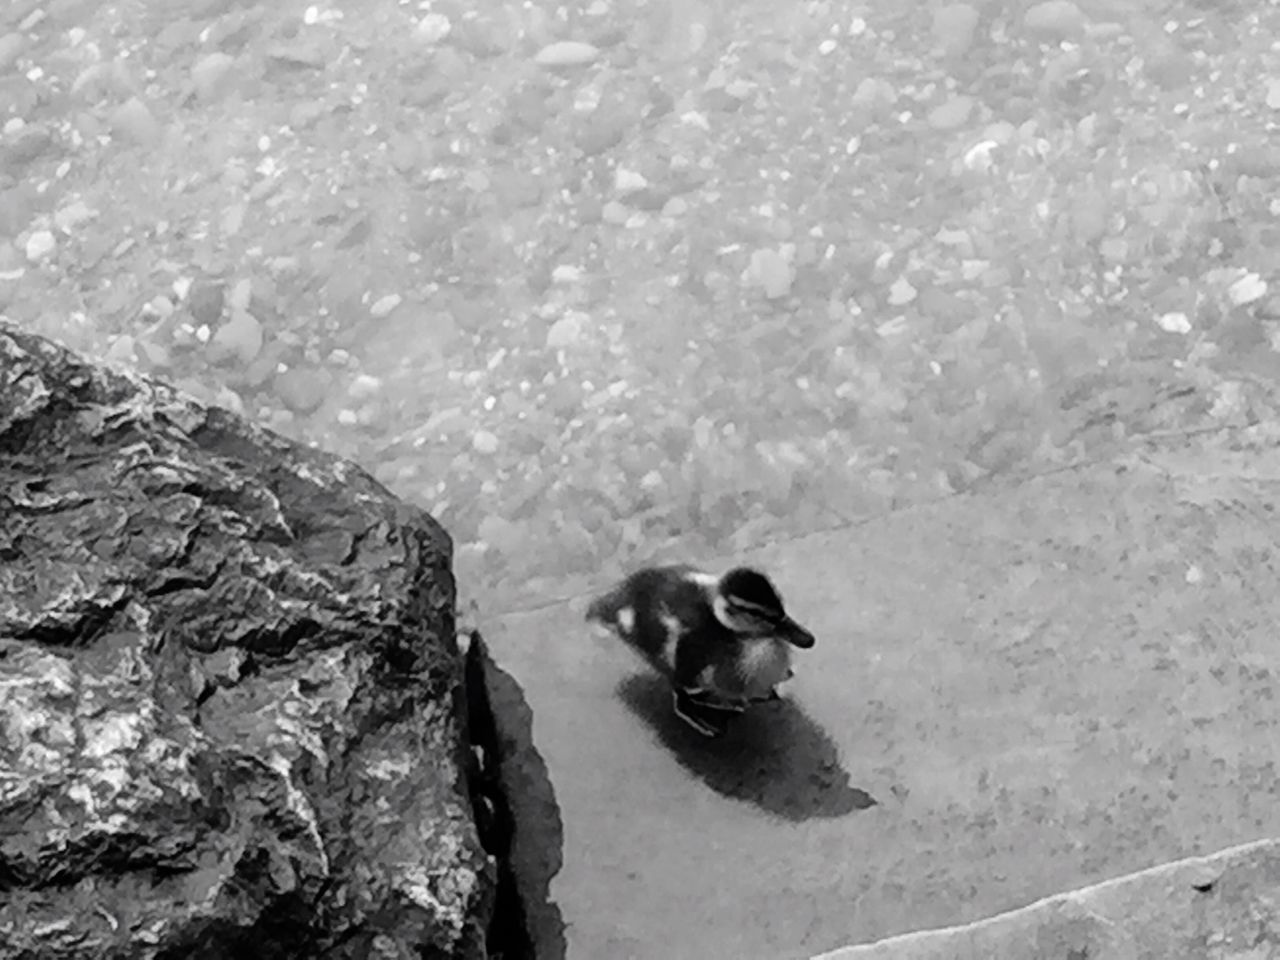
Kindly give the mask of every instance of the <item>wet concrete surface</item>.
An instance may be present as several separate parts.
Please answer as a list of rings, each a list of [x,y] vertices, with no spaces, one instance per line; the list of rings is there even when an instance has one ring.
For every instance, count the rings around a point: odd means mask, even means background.
[[[550,890],[565,919],[568,956],[577,960],[800,957],[901,932],[974,920],[1057,892],[1174,859],[1280,833],[1276,762],[1280,754],[1280,720],[1275,709],[1275,538],[1265,482],[1134,463],[1069,471],[964,497],[721,561],[757,563],[774,574],[793,615],[818,635],[817,647],[799,656],[788,702],[755,708],[723,741],[705,741],[673,718],[664,686],[624,647],[581,621],[581,600],[483,623],[495,659],[521,684],[533,712],[533,740],[548,765],[563,821],[563,867]]]

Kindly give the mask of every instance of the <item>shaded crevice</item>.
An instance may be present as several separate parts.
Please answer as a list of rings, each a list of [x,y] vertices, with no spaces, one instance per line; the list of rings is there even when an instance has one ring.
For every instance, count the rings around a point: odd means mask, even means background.
[[[470,790],[481,845],[497,862],[497,887],[493,914],[485,943],[490,960],[563,960],[566,948],[562,916],[550,897],[550,884],[562,864],[563,829],[547,767],[532,743],[532,713],[517,682],[494,663],[478,630],[458,638],[464,649],[464,682],[467,705],[467,723],[472,756]]]

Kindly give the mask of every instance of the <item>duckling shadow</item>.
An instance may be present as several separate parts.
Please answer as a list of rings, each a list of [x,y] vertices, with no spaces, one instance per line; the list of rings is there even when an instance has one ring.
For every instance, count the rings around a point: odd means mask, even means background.
[[[680,764],[721,795],[753,804],[772,814],[793,821],[838,817],[871,807],[878,802],[869,793],[852,785],[849,775],[840,762],[837,745],[794,701],[787,699],[753,707],[735,720],[723,739],[708,739],[693,731],[673,713],[670,687],[663,678],[639,673],[622,680],[616,691],[626,707],[653,731]]]

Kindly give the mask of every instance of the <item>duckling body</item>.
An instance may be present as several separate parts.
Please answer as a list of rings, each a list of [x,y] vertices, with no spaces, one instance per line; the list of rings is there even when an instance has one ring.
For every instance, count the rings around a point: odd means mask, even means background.
[[[749,704],[778,698],[777,686],[792,676],[791,647],[812,647],[815,638],[786,614],[775,587],[760,571],[738,567],[718,578],[685,564],[640,569],[591,604],[587,616],[608,626],[672,683],[675,712],[690,726],[707,736],[721,736],[732,716],[742,712]]]
[[[791,646],[786,641],[772,637],[741,637],[731,634],[728,642],[736,647],[731,655],[710,663],[699,677],[701,685],[722,695],[725,700],[748,701],[773,699],[778,685],[791,678],[793,671],[791,665]]]

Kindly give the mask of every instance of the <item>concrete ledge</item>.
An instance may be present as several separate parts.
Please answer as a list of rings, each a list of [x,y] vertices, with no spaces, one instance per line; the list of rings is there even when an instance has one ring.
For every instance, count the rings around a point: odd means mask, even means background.
[[[1142,958],[1214,958],[1218,960],[1259,960],[1280,956],[1280,840],[1264,840],[1227,849],[1208,856],[1177,861],[1042,900],[1023,908],[967,925],[916,932],[821,954],[811,960],[1004,960],[1035,958],[1106,960],[1138,960]]]

